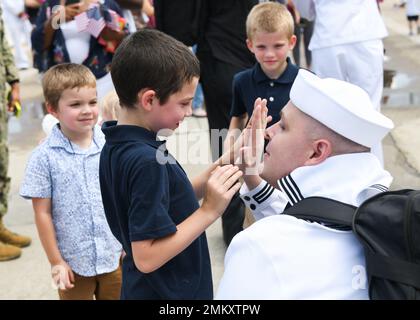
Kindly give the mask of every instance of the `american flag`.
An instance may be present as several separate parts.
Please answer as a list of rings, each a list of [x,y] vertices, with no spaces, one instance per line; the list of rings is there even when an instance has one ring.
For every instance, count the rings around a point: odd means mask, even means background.
[[[92,19],[90,19],[89,23],[86,30],[88,32],[96,38],[97,38],[102,31],[105,27],[105,22],[103,18],[98,19],[100,20]]]
[[[97,38],[102,31],[106,25],[105,21],[100,11],[99,5],[93,3],[88,10],[76,16],[75,19],[79,32],[84,31],[89,33],[96,38]]]
[[[75,17],[76,24],[79,32],[85,31],[87,28],[89,23],[89,19],[86,13],[87,12],[84,12],[76,16]]]
[[[120,24],[119,20],[120,16],[114,11],[112,10],[108,10],[109,15],[109,19],[106,22],[106,26],[113,30],[118,31],[120,30]]]

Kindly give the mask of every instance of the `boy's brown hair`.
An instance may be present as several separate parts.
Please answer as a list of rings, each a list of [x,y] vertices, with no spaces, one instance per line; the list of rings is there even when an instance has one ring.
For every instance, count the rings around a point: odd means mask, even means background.
[[[64,90],[78,88],[87,87],[96,88],[96,79],[90,69],[83,65],[72,63],[64,63],[51,67],[45,74],[42,81],[43,92],[45,100],[55,112],[58,108],[59,101]]]
[[[114,85],[119,98],[121,107],[134,108],[138,100],[138,93],[142,90],[147,88],[155,91],[161,105],[168,101],[169,96],[181,90],[185,84],[191,82],[194,77],[199,77],[200,73],[199,63],[197,59],[190,49],[180,42],[169,36],[159,31],[151,29],[143,29],[126,38],[117,49],[112,61],[111,70],[111,74]]]
[[[246,22],[246,30],[248,39],[252,41],[252,39],[256,32],[264,32],[268,33],[277,32],[283,32],[289,40],[294,35],[294,21],[292,16],[285,5],[275,2],[265,2],[254,6],[248,15]]]

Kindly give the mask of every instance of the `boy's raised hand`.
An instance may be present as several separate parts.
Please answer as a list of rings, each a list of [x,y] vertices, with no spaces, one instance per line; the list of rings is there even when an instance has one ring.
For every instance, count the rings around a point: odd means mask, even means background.
[[[237,164],[236,160],[242,158],[241,153],[242,153],[241,149],[245,146],[246,141],[244,141],[248,139],[247,133],[248,135],[247,129],[251,130],[253,122],[256,107],[260,105],[263,106],[262,109],[265,113],[260,119],[264,122],[260,124],[260,127],[266,128],[267,124],[272,120],[272,116],[267,116],[268,108],[267,110],[266,103],[267,103],[266,99],[257,98],[254,104],[254,109],[253,113],[246,126],[242,132],[232,145],[232,141],[225,140],[224,150],[227,151],[221,158],[221,164],[227,164],[232,163]]]
[[[262,156],[264,149],[264,142],[265,130],[268,122],[271,121],[271,116],[267,116],[268,110],[266,106],[267,101],[264,99],[257,99],[254,106],[252,117],[243,133],[243,145],[241,149],[240,156],[238,160],[238,164],[243,171],[245,175],[259,175],[260,171],[262,168]]]
[[[219,216],[224,212],[227,206],[236,192],[239,191],[241,184],[238,180],[243,174],[237,166],[230,165],[226,165],[221,167],[219,166],[213,171],[206,185],[206,192],[203,201],[202,208]]]

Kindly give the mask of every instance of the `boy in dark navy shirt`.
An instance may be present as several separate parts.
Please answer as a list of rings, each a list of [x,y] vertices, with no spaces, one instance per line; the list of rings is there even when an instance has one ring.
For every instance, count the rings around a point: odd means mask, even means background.
[[[280,110],[288,103],[290,90],[298,72],[298,67],[292,64],[288,55],[295,46],[296,40],[294,33],[294,21],[286,6],[275,2],[265,2],[254,6],[247,18],[246,25],[248,49],[255,55],[257,63],[254,67],[236,74],[233,81],[233,98],[231,112],[231,120],[228,133],[224,145],[227,151],[234,140],[244,128],[253,112],[254,101],[259,97],[267,100],[268,115],[272,117],[271,124],[279,121]]]
[[[102,129],[106,137],[106,143],[101,154],[100,169],[100,182],[105,211],[112,232],[122,244],[126,254],[123,263],[122,299],[212,299],[213,293],[210,261],[205,231],[223,212],[233,195],[239,190],[240,184],[237,180],[243,174],[235,165],[218,166],[230,162],[233,157],[227,154],[212,165],[202,174],[190,182],[182,168],[165,148],[165,142],[158,139],[156,134],[162,129],[175,130],[190,111],[199,75],[199,62],[185,45],[158,31],[146,29],[133,34],[123,42],[117,50],[113,60],[111,75],[122,107],[117,122],[105,122]],[[205,196],[201,208],[197,200]]]

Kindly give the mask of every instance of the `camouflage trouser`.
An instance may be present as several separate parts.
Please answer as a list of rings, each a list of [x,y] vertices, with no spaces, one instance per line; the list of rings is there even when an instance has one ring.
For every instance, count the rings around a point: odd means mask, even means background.
[[[9,157],[8,145],[7,143],[8,133],[6,104],[5,93],[5,85],[0,83],[0,218],[6,214],[8,207],[8,195],[10,187],[10,179],[7,175],[8,171]]]

